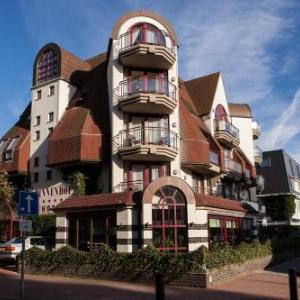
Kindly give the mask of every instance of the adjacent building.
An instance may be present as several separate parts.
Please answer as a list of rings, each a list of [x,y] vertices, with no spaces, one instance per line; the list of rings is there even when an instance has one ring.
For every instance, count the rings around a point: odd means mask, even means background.
[[[54,43],[45,45],[38,53],[33,68],[33,80],[30,116],[30,129],[26,131],[28,142],[27,159],[29,163],[27,171],[30,175],[31,188],[39,192],[40,200],[40,213],[55,212],[57,219],[56,248],[68,244],[83,251],[100,243],[105,243],[120,252],[131,252],[151,244],[162,251],[183,252],[195,250],[200,246],[227,241],[232,244],[255,238],[257,234],[257,216],[259,209],[256,195],[257,183],[255,164],[261,164],[255,158],[254,140],[262,134],[248,104],[228,103],[221,73],[216,73],[186,81],[180,78],[178,72],[178,37],[172,25],[163,18],[151,12],[135,11],[120,18],[113,28],[107,52],[85,60],[79,58]],[[68,183],[68,177],[79,172],[83,175],[85,183],[85,196],[78,196]],[[7,152],[9,141],[4,135],[0,145],[2,156]],[[17,158],[18,144],[7,161],[14,162]],[[19,139],[21,135],[17,132],[10,137]]]
[[[265,185],[263,190],[259,197],[263,199],[265,198],[286,195],[291,195],[295,196],[295,212],[290,221],[290,225],[300,225],[300,164],[295,161],[290,155],[283,150],[274,150],[272,151],[267,151],[263,152],[263,160],[261,166],[261,173],[265,180]],[[271,225],[275,221],[279,220],[270,220]]]

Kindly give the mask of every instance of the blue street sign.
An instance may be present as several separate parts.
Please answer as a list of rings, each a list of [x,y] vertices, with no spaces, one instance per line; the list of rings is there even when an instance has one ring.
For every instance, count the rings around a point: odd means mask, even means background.
[[[38,209],[39,207],[38,194],[35,192],[20,191],[19,194],[19,214],[20,216],[33,215],[37,215],[39,210]]]

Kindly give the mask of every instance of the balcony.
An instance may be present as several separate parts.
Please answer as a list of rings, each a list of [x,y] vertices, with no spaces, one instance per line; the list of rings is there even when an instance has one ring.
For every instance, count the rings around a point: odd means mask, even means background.
[[[195,193],[200,193],[213,196],[222,197],[223,197],[223,193],[222,190],[214,190],[210,188],[205,188],[201,187],[197,186],[199,187],[192,187],[192,189],[194,192]]]
[[[177,134],[171,131],[167,128],[155,127],[135,127],[135,128],[120,131],[119,135],[114,138],[114,144],[117,146],[119,155],[121,159],[135,161],[170,161],[174,159],[178,153],[177,138]]]
[[[252,185],[251,171],[247,169],[245,169],[244,172],[244,179],[247,184]]]
[[[228,174],[234,177],[234,178],[238,179],[243,176],[242,166],[241,164],[231,159],[225,158],[225,168]]]
[[[209,154],[210,167],[209,168],[212,173],[218,173],[216,174],[220,173],[220,167],[219,154],[215,153],[214,151],[210,151]]]
[[[119,60],[122,65],[128,67],[167,70],[173,65],[176,59],[176,46],[167,33],[161,30],[157,29],[139,27],[133,30],[127,32],[120,37],[119,44],[120,45]]]
[[[145,186],[144,185],[144,181],[142,180],[137,180],[133,181],[125,181],[120,183],[112,189],[114,193],[119,193],[129,191],[141,191],[143,190]]]
[[[252,127],[253,137],[254,139],[258,139],[261,135],[261,127],[259,123],[255,121],[252,121]]]
[[[132,78],[128,79],[121,82],[119,88],[120,95],[119,96],[119,107],[123,112],[134,113],[141,113],[146,114],[151,112],[153,114],[168,114],[172,112],[177,105],[176,98],[176,86],[170,82],[165,79],[158,76],[140,76],[142,77]]]
[[[256,184],[258,192],[261,192],[264,188],[264,177],[262,175],[258,175],[256,178]]]
[[[217,139],[222,143],[229,147],[233,147],[234,145],[236,148],[239,144],[239,130],[233,125],[227,121],[225,120],[214,120],[215,139],[216,138]]]
[[[256,146],[254,149],[254,161],[256,165],[261,165],[261,164],[263,160],[262,150],[258,147]]]

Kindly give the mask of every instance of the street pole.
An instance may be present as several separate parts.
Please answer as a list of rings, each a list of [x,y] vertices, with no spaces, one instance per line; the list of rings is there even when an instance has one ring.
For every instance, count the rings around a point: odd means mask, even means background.
[[[290,300],[298,300],[298,296],[297,281],[297,273],[295,268],[291,268],[290,270],[289,268],[289,282],[290,296]]]
[[[20,299],[23,300],[24,298],[24,280],[25,262],[25,232],[23,229],[21,233],[22,235],[22,244],[21,261],[21,273],[20,290]],[[21,219],[23,222],[23,217]]]

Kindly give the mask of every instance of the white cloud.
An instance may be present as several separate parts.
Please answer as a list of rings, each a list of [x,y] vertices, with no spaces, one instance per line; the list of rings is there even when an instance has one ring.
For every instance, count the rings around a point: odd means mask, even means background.
[[[267,150],[278,148],[284,148],[288,143],[291,140],[295,137],[300,133],[300,120],[299,116],[300,108],[300,87],[295,94],[292,101],[288,106],[273,123],[270,128],[265,134],[264,143],[264,148]]]
[[[180,56],[179,70],[182,77],[187,79],[204,75],[217,71],[222,71],[229,101],[249,102],[252,106],[255,115],[262,124],[265,133],[264,145],[269,148],[287,146],[297,134],[297,127],[299,123],[295,120],[294,109],[298,108],[298,92],[295,96],[292,103],[286,99],[277,95],[274,90],[275,79],[280,75],[281,79],[289,74],[295,66],[292,62],[298,57],[285,49],[282,54],[284,58],[280,62],[276,56],[276,48],[284,48],[291,37],[296,32],[295,19],[286,16],[287,11],[296,11],[299,7],[297,0],[256,0],[250,1],[230,0],[226,1],[220,0],[201,1],[183,0],[165,1],[135,0],[115,1],[111,4],[93,0],[68,0],[62,1],[54,0],[47,8],[42,0],[29,3],[25,0],[20,0],[27,30],[39,47],[50,41],[55,41],[61,44],[81,57],[88,57],[106,50],[111,30],[118,17],[128,10],[137,9],[148,9],[156,11],[168,19],[174,26],[179,36],[180,46],[179,50]],[[284,113],[280,114],[288,105],[288,109]]]

